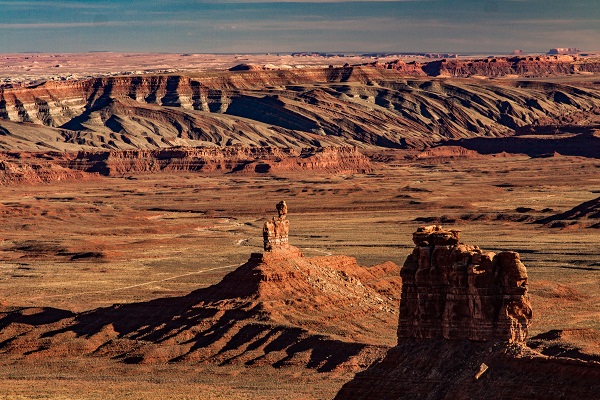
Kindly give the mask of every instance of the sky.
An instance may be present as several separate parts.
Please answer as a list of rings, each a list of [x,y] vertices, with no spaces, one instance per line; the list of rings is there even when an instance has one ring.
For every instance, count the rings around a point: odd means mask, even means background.
[[[600,51],[600,0],[411,0],[389,1],[331,1],[315,0],[269,1],[239,0],[96,0],[0,0],[0,53],[25,52],[80,52],[95,51],[193,53],[260,53],[316,51],[321,52],[436,52],[479,53],[508,52],[519,49],[529,52],[544,52],[553,47],[576,47],[586,51]]]

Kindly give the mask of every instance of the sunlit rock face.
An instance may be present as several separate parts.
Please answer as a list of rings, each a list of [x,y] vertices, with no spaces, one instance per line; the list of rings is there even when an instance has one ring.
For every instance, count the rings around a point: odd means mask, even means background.
[[[287,206],[285,201],[281,201],[276,206],[278,213],[278,217],[275,217],[270,221],[265,222],[263,229],[264,249],[266,251],[271,251],[285,249],[289,249],[288,235],[289,233],[289,222],[287,219]]]
[[[473,341],[506,340],[519,343],[526,339],[532,315],[527,289],[527,273],[516,252],[502,252],[498,254],[483,251],[477,246],[466,245],[459,242],[459,231],[442,229],[439,225],[419,228],[412,236],[416,246],[405,262],[401,270],[402,284],[398,338],[420,338],[468,339]]]

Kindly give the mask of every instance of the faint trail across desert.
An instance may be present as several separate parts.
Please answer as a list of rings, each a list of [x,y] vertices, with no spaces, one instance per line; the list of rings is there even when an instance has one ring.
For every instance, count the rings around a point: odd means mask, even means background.
[[[91,294],[98,294],[114,292],[124,290],[132,289],[134,288],[167,281],[176,279],[187,276],[218,270],[237,267],[241,264],[233,264],[229,265],[210,268],[178,275],[158,280],[154,280],[136,284],[112,289],[93,291],[80,292],[64,294],[52,295],[39,296],[31,298],[30,300],[35,300],[52,298],[70,297]],[[333,253],[313,248],[304,248],[307,250],[311,250],[325,254],[327,256],[331,256]]]
[[[313,248],[305,248],[303,249],[310,250],[322,253],[326,255],[326,256],[330,256],[334,254],[331,252],[321,250]]]
[[[149,281],[141,283],[117,288],[104,290],[81,292],[64,294],[54,295],[40,296],[29,299],[34,300],[50,298],[70,297],[75,296],[90,294],[97,294],[106,293],[130,289],[147,285],[157,283],[168,281],[187,276],[223,269],[231,268],[239,266],[239,264],[234,264],[223,266],[210,268],[179,275],[173,276],[166,278],[158,280]]]

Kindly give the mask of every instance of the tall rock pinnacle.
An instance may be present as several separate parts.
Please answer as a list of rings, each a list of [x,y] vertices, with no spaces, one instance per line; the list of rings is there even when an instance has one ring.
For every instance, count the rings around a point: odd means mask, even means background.
[[[278,217],[275,217],[270,221],[265,222],[263,229],[264,247],[264,251],[272,251],[282,249],[288,249],[289,247],[288,239],[289,227],[289,222],[287,219],[287,206],[285,201],[280,201],[276,206],[278,213]]]

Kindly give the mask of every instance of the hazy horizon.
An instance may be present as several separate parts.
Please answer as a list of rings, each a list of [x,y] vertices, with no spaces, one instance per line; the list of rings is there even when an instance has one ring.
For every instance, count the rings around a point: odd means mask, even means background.
[[[363,53],[449,52],[464,53],[507,53],[518,48],[527,52],[543,52],[556,47],[577,47],[584,51],[600,51],[600,3],[595,0],[577,0],[570,2],[554,0],[411,0],[389,1],[350,1],[334,2],[314,0],[298,0],[289,2],[269,1],[258,2],[243,0],[225,2],[217,0],[194,1],[164,0],[151,2],[138,0],[66,0],[10,1],[0,0],[3,11],[0,17],[0,53],[43,52],[59,53],[100,51],[119,52],[206,53],[281,53],[298,52]]]

